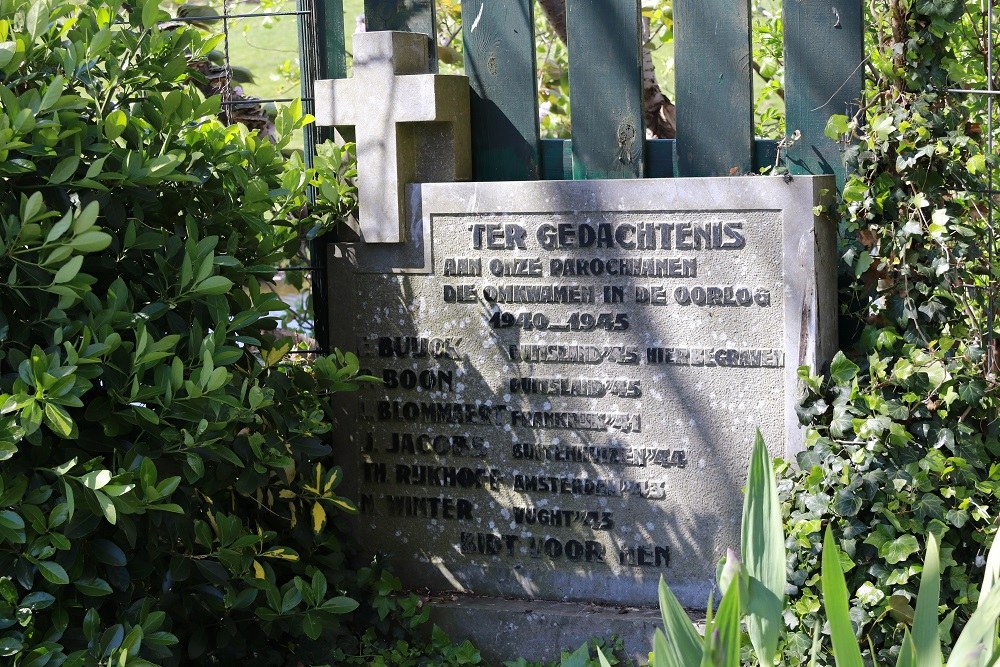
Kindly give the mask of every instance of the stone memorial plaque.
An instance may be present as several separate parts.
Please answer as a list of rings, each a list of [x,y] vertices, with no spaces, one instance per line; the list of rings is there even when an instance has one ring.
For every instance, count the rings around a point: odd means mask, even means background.
[[[834,224],[813,213],[835,184],[827,177],[719,179],[425,184],[408,187],[409,215],[403,244],[336,244],[331,250],[332,345],[359,354],[361,367],[384,382],[338,398],[337,450],[346,470],[345,492],[358,502],[357,537],[367,555],[380,555],[409,586],[490,596],[653,606],[661,574],[686,606],[703,607],[714,584],[716,564],[728,546],[738,548],[743,485],[755,429],[759,428],[774,455],[800,448],[802,435],[794,413],[799,365],[820,365],[832,355],[836,339]]]

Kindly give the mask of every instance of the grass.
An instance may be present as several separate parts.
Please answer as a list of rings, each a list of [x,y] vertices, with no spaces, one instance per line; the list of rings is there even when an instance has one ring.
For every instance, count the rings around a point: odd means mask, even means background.
[[[233,66],[247,68],[253,73],[255,82],[243,85],[245,94],[265,99],[296,97],[301,95],[298,74],[298,35],[295,15],[270,18],[251,18],[234,21],[230,30],[229,52]],[[351,50],[351,38],[355,28],[355,17],[363,12],[364,0],[344,0],[345,18],[345,29],[348,54]],[[246,13],[256,10],[257,4],[245,2],[237,5],[233,12]],[[278,11],[289,11],[295,8],[295,2],[286,2]]]

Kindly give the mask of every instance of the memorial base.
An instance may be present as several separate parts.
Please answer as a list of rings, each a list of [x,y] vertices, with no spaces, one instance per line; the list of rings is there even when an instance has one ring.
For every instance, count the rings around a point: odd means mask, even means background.
[[[639,665],[647,664],[654,631],[661,623],[658,609],[557,602],[517,600],[464,596],[443,596],[429,599],[431,622],[442,628],[455,643],[469,640],[480,649],[484,665],[498,666],[521,657],[528,661],[559,661],[560,651],[573,651],[592,639],[616,636],[622,640],[627,655]]]

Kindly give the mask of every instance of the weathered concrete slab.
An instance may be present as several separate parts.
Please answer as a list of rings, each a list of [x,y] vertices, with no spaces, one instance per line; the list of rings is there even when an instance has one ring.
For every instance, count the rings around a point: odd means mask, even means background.
[[[332,249],[333,343],[360,354],[362,366],[386,382],[344,399],[336,432],[350,493],[363,507],[355,528],[366,553],[382,557],[409,586],[503,598],[653,606],[661,574],[686,606],[702,609],[714,584],[715,562],[738,541],[741,496],[754,430],[760,428],[775,455],[800,448],[802,436],[792,407],[797,395],[797,366],[819,364],[832,355],[836,341],[835,226],[812,212],[834,186],[831,178],[755,178],[413,185],[407,243],[398,246],[340,245]]]

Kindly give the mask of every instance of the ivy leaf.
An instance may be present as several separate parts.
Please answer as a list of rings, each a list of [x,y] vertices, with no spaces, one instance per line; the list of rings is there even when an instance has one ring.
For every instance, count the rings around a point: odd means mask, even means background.
[[[836,438],[842,438],[849,434],[853,428],[853,418],[846,405],[835,405],[834,412],[830,424],[830,434]]]
[[[879,550],[879,554],[885,559],[887,563],[893,564],[901,562],[907,559],[915,553],[919,551],[919,545],[915,535],[905,534],[890,542],[885,543]]]
[[[855,263],[854,268],[855,277],[859,277],[865,273],[873,263],[873,259],[870,253],[867,250],[860,253]]]
[[[857,515],[863,504],[862,500],[853,490],[843,489],[837,493],[832,509],[838,516],[848,517]]]
[[[843,192],[843,197],[846,202],[859,202],[864,200],[868,192],[868,187],[863,180],[856,178],[852,178],[845,186]]]
[[[984,154],[977,154],[968,159],[966,163],[966,167],[970,174],[976,174],[985,171],[986,167],[986,158]]]
[[[830,116],[825,127],[824,132],[825,136],[836,142],[849,132],[849,120],[847,116],[842,114],[835,114]]]
[[[850,383],[856,376],[859,370],[858,366],[847,358],[843,351],[838,351],[831,363],[830,368],[831,378],[835,384],[842,385]]]

